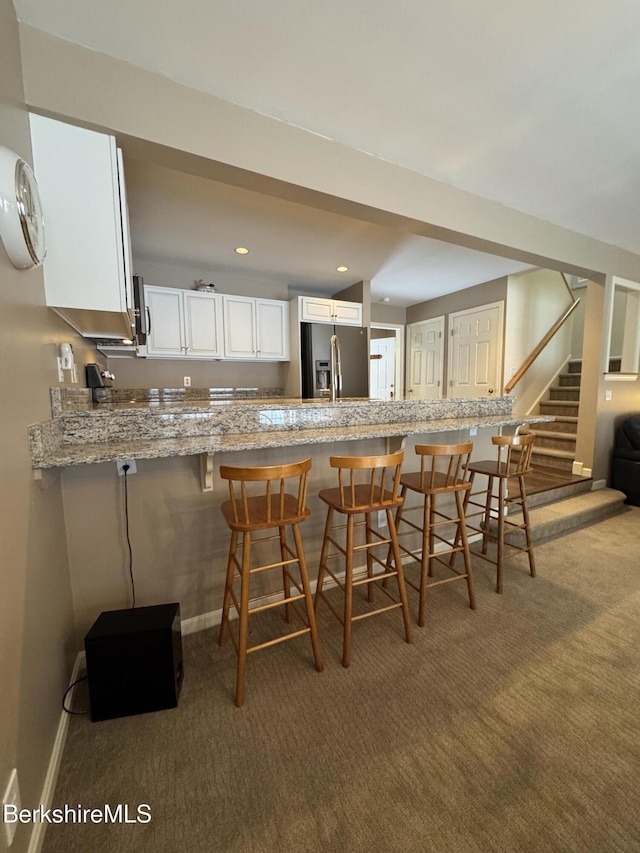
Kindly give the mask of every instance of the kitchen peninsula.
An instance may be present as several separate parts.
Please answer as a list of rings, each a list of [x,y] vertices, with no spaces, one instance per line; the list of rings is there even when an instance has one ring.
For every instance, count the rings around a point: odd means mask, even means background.
[[[267,448],[416,435],[491,427],[516,426],[526,419],[511,415],[512,401],[509,397],[466,399],[387,401],[363,399],[313,400],[267,397],[223,398],[208,389],[197,390],[187,397],[177,389],[144,391],[122,390],[112,392],[105,402],[92,403],[89,390],[52,389],[52,419],[28,428],[34,469],[105,462],[126,459],[146,459]],[[536,416],[527,422],[553,420],[548,417]]]
[[[53,389],[51,419],[30,427],[33,468],[45,487],[50,478],[61,478],[71,583],[80,638],[102,611],[129,606],[131,600],[130,557],[125,536],[124,478],[118,475],[113,460],[137,460],[137,474],[128,476],[128,517],[137,603],[141,605],[179,601],[185,632],[216,624],[222,602],[229,539],[219,506],[228,498],[228,485],[213,471],[220,465],[278,465],[311,457],[312,463],[307,501],[312,516],[301,528],[312,581],[316,574],[326,509],[317,496],[319,490],[335,484],[336,474],[327,461],[330,455],[381,454],[405,444],[405,469],[414,471],[418,465],[414,443],[446,443],[467,440],[474,429],[474,456],[481,459],[495,456],[490,438],[503,428],[512,430],[525,419],[512,414],[510,397],[431,401],[316,400],[305,401],[274,397],[222,399],[207,388],[198,400],[196,390],[112,391],[111,402],[92,404],[89,390]]]

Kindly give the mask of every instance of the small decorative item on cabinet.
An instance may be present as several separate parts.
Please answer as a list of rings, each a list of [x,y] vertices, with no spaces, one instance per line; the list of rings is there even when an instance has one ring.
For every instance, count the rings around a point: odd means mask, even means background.
[[[204,280],[201,279],[196,281],[196,289],[201,292],[205,292],[214,293],[216,292],[216,287],[214,283],[206,284]]]

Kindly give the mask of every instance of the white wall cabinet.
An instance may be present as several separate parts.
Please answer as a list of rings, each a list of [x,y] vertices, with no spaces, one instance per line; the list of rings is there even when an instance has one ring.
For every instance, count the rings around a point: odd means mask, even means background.
[[[200,359],[221,358],[223,354],[221,300],[219,295],[164,287],[145,286],[145,296],[150,318],[151,328],[147,338],[146,353],[148,357],[183,358]]]
[[[343,325],[362,326],[362,304],[330,299],[299,296],[299,315],[301,321]]]
[[[149,312],[151,328],[147,338],[146,353],[147,357],[204,359],[223,358],[238,360],[289,360],[289,302],[213,294],[166,287],[145,286],[145,299]]]
[[[78,323],[91,325],[93,312],[111,312],[118,315],[126,333],[125,313],[133,307],[131,288],[129,230],[123,174],[114,137],[31,113],[30,121],[35,171],[43,203],[47,252],[43,267],[46,304],[57,309],[70,309],[86,313],[73,315]],[[84,328],[78,328],[82,334],[91,334]],[[61,310],[62,315],[74,325],[67,315]]]
[[[246,360],[289,360],[289,303],[282,301],[223,295],[224,356],[229,359]]]

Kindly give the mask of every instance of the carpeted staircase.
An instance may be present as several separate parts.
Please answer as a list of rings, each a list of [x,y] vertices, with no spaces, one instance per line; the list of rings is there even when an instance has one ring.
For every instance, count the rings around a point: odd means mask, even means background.
[[[565,485],[532,494],[528,498],[530,521],[533,540],[537,542],[561,535],[567,532],[596,523],[626,510],[624,503],[625,495],[617,490],[606,488],[591,491],[592,481],[589,477]],[[524,544],[524,533],[520,531],[506,538],[515,544]],[[521,512],[510,514],[510,520],[521,524]]]
[[[571,530],[597,522],[623,511],[625,494],[608,488],[591,491],[593,483],[591,478],[576,477],[571,473],[575,454],[582,361],[577,359],[568,361],[565,372],[559,375],[557,383],[549,388],[547,399],[539,403],[539,414],[554,416],[554,422],[536,424],[531,430],[536,436],[532,458],[534,473],[527,478],[529,505],[533,539],[538,541],[559,535]],[[617,369],[612,362],[610,369]]]

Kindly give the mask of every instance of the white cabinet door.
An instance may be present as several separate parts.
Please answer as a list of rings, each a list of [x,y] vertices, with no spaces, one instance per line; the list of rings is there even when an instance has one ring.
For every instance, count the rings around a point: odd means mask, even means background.
[[[342,325],[347,325],[362,326],[362,304],[335,300],[333,300],[334,323]]]
[[[333,306],[332,301],[328,299],[305,297],[300,297],[300,320],[308,322],[316,322],[333,323]]]
[[[121,214],[119,177],[115,139],[111,136],[32,114],[30,120],[35,172],[44,208],[47,255],[43,267],[46,303],[53,307],[115,312],[125,312],[130,306],[124,264],[123,226]]]
[[[228,358],[241,359],[256,359],[255,298],[236,296],[223,296],[224,355]]]
[[[192,358],[207,358],[222,357],[223,353],[221,311],[221,301],[219,296],[207,293],[184,291],[183,296],[184,312],[185,354]]]
[[[299,312],[301,321],[345,325],[362,326],[362,304],[329,299],[301,296]]]
[[[149,311],[150,331],[147,337],[147,356],[163,356],[169,358],[184,357],[184,350],[183,311],[182,292],[176,289],[148,286],[145,289],[146,304]]]
[[[260,359],[279,360],[289,360],[289,303],[273,300],[257,300],[256,302],[256,334],[257,354]]]

